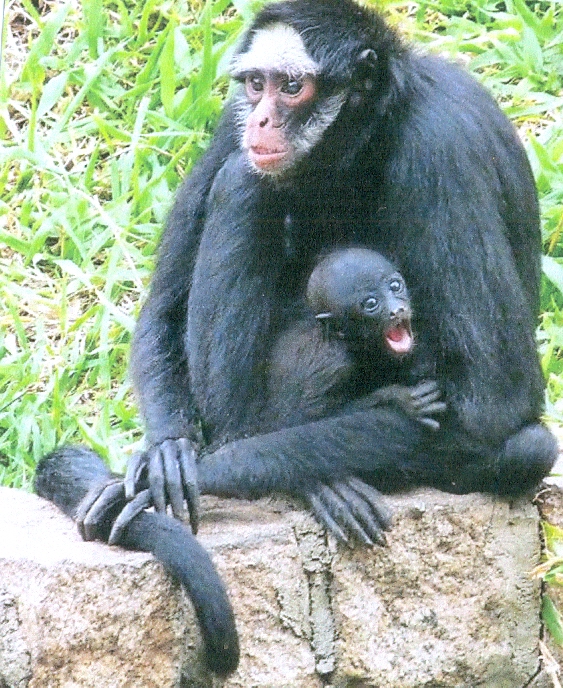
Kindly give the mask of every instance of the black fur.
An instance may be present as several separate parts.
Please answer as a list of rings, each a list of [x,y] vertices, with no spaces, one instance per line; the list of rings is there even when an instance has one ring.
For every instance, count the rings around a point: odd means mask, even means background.
[[[143,310],[135,341],[133,369],[151,440],[158,443],[165,436],[184,435],[200,412],[212,446],[227,445],[201,458],[199,473],[202,490],[234,496],[258,496],[277,489],[297,495],[352,473],[385,490],[424,483],[459,492],[478,490],[517,495],[530,489],[550,470],[557,453],[555,440],[539,422],[543,404],[543,384],[534,336],[539,299],[540,239],[537,197],[528,161],[513,128],[484,89],[457,67],[437,58],[418,55],[403,47],[375,15],[347,2],[296,1],[266,7],[254,27],[285,20],[300,31],[306,46],[330,76],[330,83],[353,79],[354,56],[369,47],[378,55],[376,81],[384,84],[383,92],[359,92],[363,101],[348,102],[319,145],[291,178],[273,185],[223,158],[235,146],[228,112],[210,150],[181,190],[164,238],[149,300]],[[442,387],[450,411],[439,435],[428,437],[401,414],[378,408],[367,414],[332,418],[269,435],[247,437],[253,414],[264,393],[264,355],[280,328],[279,319],[301,292],[314,257],[325,247],[353,243],[381,250],[394,259],[410,285],[421,349]],[[171,328],[174,310],[187,308],[187,352],[180,346]],[[163,391],[172,389],[184,399],[173,410],[159,411]],[[234,217],[213,200],[215,195],[223,202],[224,195],[242,208]],[[210,197],[205,190],[222,168],[223,174]],[[199,194],[207,195],[206,204],[198,203]],[[194,273],[185,269],[194,260]],[[176,383],[181,369],[183,385]]]
[[[163,236],[149,296],[140,316],[132,348],[132,371],[151,446],[170,438],[191,437],[201,422],[208,446],[198,462],[200,490],[230,496],[261,496],[277,490],[304,497],[319,485],[355,475],[386,491],[427,484],[458,492],[480,490],[509,495],[525,493],[549,472],[557,453],[555,438],[540,424],[544,390],[534,335],[539,302],[540,236],[537,196],[528,160],[514,129],[487,92],[459,68],[439,58],[421,55],[404,46],[378,15],[347,0],[296,0],[268,6],[259,14],[250,32],[279,21],[293,25],[320,66],[319,98],[346,85],[350,93],[339,114],[306,160],[281,181],[258,176],[240,162],[238,126],[229,103],[210,147],[180,189]],[[410,287],[423,366],[439,381],[449,410],[440,432],[430,435],[402,413],[386,408],[328,418],[264,435],[256,425],[267,384],[267,356],[275,339],[300,316],[291,313],[319,254],[332,247],[354,244],[380,250],[397,264]],[[378,56],[366,62],[366,50]]]

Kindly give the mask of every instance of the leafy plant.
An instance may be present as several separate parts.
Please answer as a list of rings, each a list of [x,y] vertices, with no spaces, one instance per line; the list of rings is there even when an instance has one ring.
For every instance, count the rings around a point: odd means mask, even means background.
[[[26,0],[11,6],[8,15],[6,54],[0,84],[0,242],[0,321],[0,480],[6,484],[28,486],[37,458],[60,442],[83,440],[97,449],[117,467],[124,462],[122,447],[133,448],[140,440],[140,426],[126,376],[127,351],[137,307],[151,269],[156,241],[176,187],[205,146],[219,114],[228,83],[224,75],[227,59],[250,3],[237,1],[238,13],[227,0],[189,4],[181,15],[175,3],[86,0],[77,8],[74,3],[35,5]]]

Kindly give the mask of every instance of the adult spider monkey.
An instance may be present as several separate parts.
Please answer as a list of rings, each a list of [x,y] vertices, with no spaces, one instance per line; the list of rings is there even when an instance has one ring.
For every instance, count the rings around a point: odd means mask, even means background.
[[[132,352],[132,372],[146,424],[148,449],[129,462],[125,483],[126,497],[133,500],[118,520],[120,531],[146,502],[181,516],[186,505],[195,529],[198,491],[237,497],[258,497],[279,490],[323,506],[324,522],[350,533],[351,523],[373,542],[386,522],[377,492],[426,484],[457,492],[480,490],[511,496],[529,491],[549,472],[558,452],[555,439],[540,422],[544,388],[534,337],[539,302],[540,236],[537,197],[529,164],[515,131],[488,94],[458,67],[408,49],[378,14],[349,0],[290,0],[262,8],[243,39],[232,63],[232,77],[241,84],[227,105],[213,141],[180,190],[163,235],[149,296],[138,321]],[[431,432],[399,408],[384,405],[353,413],[344,412],[268,433],[256,433],[256,419],[266,393],[268,356],[280,333],[297,321],[290,315],[319,253],[352,244],[382,251],[400,267],[411,291],[424,367],[434,371],[448,409],[438,432]],[[106,523],[112,482],[83,520],[91,528]],[[201,425],[208,443],[203,453],[193,439]],[[236,202],[245,212],[228,214]]]

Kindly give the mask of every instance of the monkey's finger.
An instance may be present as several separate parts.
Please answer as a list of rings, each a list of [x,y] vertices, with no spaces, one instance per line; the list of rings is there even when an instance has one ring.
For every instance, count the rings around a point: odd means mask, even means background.
[[[184,500],[180,468],[178,464],[178,448],[176,440],[167,440],[161,444],[162,463],[164,471],[165,487],[168,498],[175,518],[182,520],[184,516]]]
[[[431,430],[435,432],[440,429],[440,423],[432,418],[421,416],[416,419],[419,423],[427,427]]]
[[[314,515],[319,522],[326,527],[329,532],[331,532],[338,542],[345,544],[349,544],[349,539],[345,533],[331,515],[325,506],[317,495],[313,493],[307,495],[309,505]]]
[[[375,543],[382,546],[386,544],[386,538],[381,528],[381,524],[364,498],[352,489],[345,483],[337,483],[331,486],[335,493],[342,497],[348,507],[351,511],[355,519],[360,524],[362,533],[368,537],[361,535],[360,539],[363,543],[372,545]]]
[[[368,525],[366,529],[357,517],[360,510],[355,508],[354,501],[359,502],[359,497],[349,490],[351,502],[344,495],[346,491],[342,489],[343,495],[339,494],[337,490],[337,484],[330,487],[323,486],[320,491],[320,498],[330,511],[334,518],[352,535],[363,544],[372,547],[374,543],[368,531],[374,529],[369,526],[374,524],[374,519],[366,509],[366,518]],[[378,530],[377,523],[374,530]]]
[[[433,402],[420,408],[419,413],[426,415],[430,415],[447,411],[447,404],[443,402]]]
[[[414,408],[422,407],[435,402],[441,398],[441,394],[438,390],[423,396],[411,397],[413,405],[416,407]]]
[[[185,498],[187,503],[191,528],[193,533],[197,534],[199,525],[200,503],[200,496],[197,481],[197,468],[196,464],[197,454],[190,441],[184,438],[177,440],[179,451],[179,462]]]
[[[111,480],[102,484],[95,485],[91,487],[85,496],[80,502],[76,509],[74,520],[78,523],[82,522],[92,506],[108,488],[111,484],[112,485],[118,481]]]
[[[107,483],[101,486],[97,485],[91,488],[79,504],[76,510],[74,517],[80,536],[81,535],[82,539],[87,541],[95,539],[90,532],[86,533],[84,526],[84,521],[93,505],[100,497],[108,487]]]
[[[153,501],[156,511],[163,513],[166,511],[165,485],[163,461],[160,446],[149,449],[149,483]]]
[[[137,515],[146,509],[152,506],[152,496],[150,488],[142,491],[132,500],[128,502],[116,519],[112,527],[108,540],[108,545],[115,545],[119,544],[124,530]]]
[[[430,394],[437,391],[439,396],[440,392],[439,387],[436,381],[431,380],[423,381],[410,388],[412,398],[416,398]]]
[[[134,498],[136,492],[137,484],[143,471],[147,465],[147,456],[146,452],[137,452],[131,456],[128,462],[124,479],[125,492],[125,496],[128,501]]]
[[[376,516],[381,526],[381,530],[390,530],[392,525],[393,517],[393,511],[385,504],[383,496],[379,491],[355,477],[351,477],[346,480],[348,485],[364,498]]]
[[[101,492],[97,490],[92,495],[88,494],[78,507],[75,517],[79,532],[84,540],[89,541],[94,540],[99,538],[100,530],[106,520],[108,512],[117,504],[125,501],[123,482],[120,480],[105,485]]]
[[[433,394],[422,397],[413,399],[411,398],[412,407],[414,411],[420,411],[424,412],[431,404],[439,403],[444,404],[444,409],[446,406],[445,402],[438,402],[441,396],[440,394]]]

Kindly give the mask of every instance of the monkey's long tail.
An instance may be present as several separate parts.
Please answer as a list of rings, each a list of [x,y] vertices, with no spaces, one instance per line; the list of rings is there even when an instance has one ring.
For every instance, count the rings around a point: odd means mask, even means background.
[[[133,519],[124,532],[120,544],[129,549],[153,553],[169,573],[184,586],[194,606],[203,637],[208,667],[219,676],[225,676],[237,669],[239,658],[239,646],[233,611],[227,596],[226,590],[208,554],[188,529],[179,522],[167,516],[155,513],[142,512]],[[44,457],[38,464],[35,480],[35,489],[37,494],[53,502],[67,515],[74,519],[78,505],[95,483],[101,483],[112,476],[100,457],[90,449],[74,446],[65,446]],[[107,540],[114,514],[107,524],[107,531],[100,535]],[[118,514],[125,503],[117,507]]]

